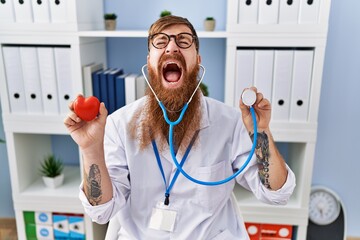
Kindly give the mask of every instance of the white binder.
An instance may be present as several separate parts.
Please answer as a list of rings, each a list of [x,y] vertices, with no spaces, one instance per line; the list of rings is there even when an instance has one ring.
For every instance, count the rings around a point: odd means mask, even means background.
[[[278,121],[289,121],[290,107],[291,82],[292,80],[293,56],[293,50],[275,50],[274,67],[273,91],[272,112],[272,119]]]
[[[5,68],[6,78],[10,108],[11,113],[26,113],[26,105],[24,85],[21,64],[21,59],[19,47],[7,46],[2,47],[4,62]]]
[[[282,0],[284,1],[280,1],[279,18],[279,24],[296,24],[298,23],[298,19],[300,7],[300,0],[290,0],[292,1],[286,0],[287,1]]]
[[[136,79],[136,99],[138,99],[144,96],[145,96],[145,92],[147,87],[147,84],[144,76],[141,74],[142,75],[138,75],[138,77]]]
[[[39,61],[40,77],[42,97],[44,104],[44,114],[55,115],[60,113],[59,106],[59,101],[57,89],[57,82],[56,77],[55,64],[54,51],[52,47],[38,47],[37,49]]]
[[[42,1],[35,0],[31,0],[32,2],[32,6],[34,21],[36,23],[49,23],[50,21],[50,13],[49,0],[40,0]]]
[[[311,0],[313,1],[305,0],[300,0],[300,6],[299,23],[302,24],[314,24],[318,23],[319,17],[320,0]]]
[[[56,1],[54,0],[50,0],[50,10],[51,22],[56,23],[63,23],[67,22],[67,12],[68,14],[67,7],[67,1],[69,0],[60,0]]]
[[[73,92],[71,68],[71,49],[68,47],[55,47],[54,49],[55,57],[56,75],[58,90],[59,101],[60,113],[63,114],[68,112],[69,110],[68,106],[71,100],[76,97],[76,93]]]
[[[279,5],[279,1],[281,0],[260,0],[259,5],[259,24],[276,24],[278,23]]]
[[[254,73],[254,60],[255,54],[254,50],[237,50],[236,57],[236,69],[235,78],[236,76],[235,85],[235,93],[234,106],[238,106],[239,104],[240,97],[244,89],[247,88],[251,87],[253,85]]]
[[[40,81],[39,67],[38,62],[37,52],[35,47],[20,47],[20,51],[24,82],[25,96],[26,101],[27,105],[27,112],[31,114],[43,114],[43,105]]]
[[[257,24],[258,18],[258,10],[259,0],[250,0],[252,1],[246,0],[239,0],[238,23],[241,24]]]
[[[14,23],[15,21],[15,16],[13,4],[13,1],[9,0],[6,1],[0,4],[0,23]]]
[[[255,50],[255,65],[254,82],[254,86],[257,87],[258,91],[262,93],[266,99],[267,98],[271,103],[272,91],[273,72],[274,50]]]
[[[312,76],[313,54],[313,50],[299,50],[294,52],[294,66],[293,71],[292,90],[291,94],[290,117],[290,121],[305,122],[307,121],[308,115],[310,95],[311,82]]]
[[[93,63],[83,66],[83,84],[85,91],[85,96],[89,96],[93,95],[92,86],[92,73],[96,71],[100,70],[104,68],[104,64],[102,63]]]
[[[31,23],[33,22],[33,18],[32,7],[31,1],[27,0],[20,1],[18,0],[14,0],[13,3],[14,3],[15,17],[15,21],[21,23]]]
[[[130,74],[125,77],[125,104],[128,104],[135,101],[136,99],[136,79],[138,76],[138,74]]]

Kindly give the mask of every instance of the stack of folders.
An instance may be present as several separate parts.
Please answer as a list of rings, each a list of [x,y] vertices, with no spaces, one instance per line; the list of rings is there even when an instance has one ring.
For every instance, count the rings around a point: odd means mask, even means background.
[[[68,105],[70,101],[75,95],[72,89],[72,82],[71,66],[70,47],[30,46],[3,45],[2,49],[3,53],[9,102],[11,113],[22,113],[35,114],[56,115],[68,113]]]
[[[259,91],[263,93],[264,97],[268,99],[272,102],[272,120],[286,122],[306,122],[308,118],[309,105],[313,64],[314,53],[312,49],[292,49],[288,48],[266,49],[260,49],[238,48],[236,59],[236,80],[234,105],[238,103],[241,94],[244,88],[251,86],[257,87]]]
[[[238,16],[238,23],[241,24],[309,24],[313,23],[314,24],[318,23],[320,10],[319,10],[321,1],[297,0],[288,1],[282,0],[271,0],[273,1],[258,0],[244,1],[239,1]]]
[[[144,96],[145,92],[146,83],[144,77],[138,74],[129,74],[125,73],[123,68],[104,68],[103,63],[93,63],[83,67],[84,79],[84,86],[88,86],[91,85],[91,89],[86,87],[85,92],[86,96],[92,95],[98,98],[102,102],[104,102],[109,114],[126,105]]]
[[[28,1],[18,1],[8,0],[6,1],[1,1],[0,8],[0,23],[60,23],[64,23],[68,21],[67,5],[67,1],[62,0],[60,1],[34,1],[36,0]]]

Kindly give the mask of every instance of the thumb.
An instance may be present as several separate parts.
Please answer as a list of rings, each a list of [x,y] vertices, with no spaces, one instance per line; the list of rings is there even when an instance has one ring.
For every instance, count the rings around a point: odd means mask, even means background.
[[[102,103],[101,101],[99,109],[99,113],[98,120],[103,123],[107,122],[106,121],[106,117],[107,119],[108,112],[103,101]]]

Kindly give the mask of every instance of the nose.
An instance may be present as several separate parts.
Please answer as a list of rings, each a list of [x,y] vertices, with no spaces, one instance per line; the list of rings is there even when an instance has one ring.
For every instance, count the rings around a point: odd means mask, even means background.
[[[175,53],[179,52],[179,48],[176,43],[175,41],[175,37],[171,36],[170,39],[170,40],[166,48],[166,53]]]

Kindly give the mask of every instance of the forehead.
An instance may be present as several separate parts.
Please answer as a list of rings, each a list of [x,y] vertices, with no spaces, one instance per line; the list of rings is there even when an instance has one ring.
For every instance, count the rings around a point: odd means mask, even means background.
[[[175,35],[180,33],[184,33],[184,32],[192,34],[192,33],[189,27],[183,24],[178,24],[176,25],[170,26],[166,28],[161,31],[163,33],[165,33],[169,35]]]

